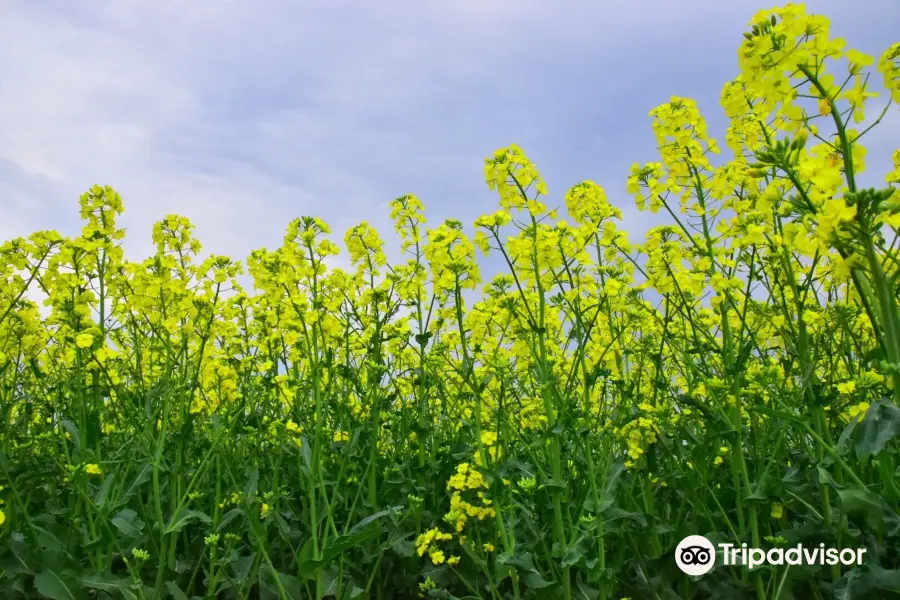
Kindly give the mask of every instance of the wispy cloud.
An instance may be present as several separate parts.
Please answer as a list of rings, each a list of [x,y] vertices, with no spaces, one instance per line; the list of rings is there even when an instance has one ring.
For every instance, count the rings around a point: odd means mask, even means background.
[[[5,3],[0,39],[0,239],[49,227],[71,232],[77,226],[76,197],[95,182],[112,184],[125,197],[129,255],[147,254],[152,223],[171,211],[191,217],[208,251],[242,257],[252,248],[278,245],[288,219],[307,213],[327,219],[338,234],[362,219],[388,230],[388,201],[408,191],[421,196],[433,221],[452,215],[470,221],[496,204],[482,180],[482,158],[498,147],[519,142],[539,166],[556,198],[579,179],[595,179],[627,212],[626,226],[640,232],[647,224],[623,189],[629,164],[656,157],[647,111],[672,95],[696,97],[715,134],[725,127],[718,99],[722,83],[737,72],[736,50],[746,21],[769,3],[692,0],[677,3],[641,0],[626,3],[471,0],[451,2],[396,1],[387,3],[219,0],[87,3],[15,0]],[[894,0],[867,0],[852,4],[827,0],[806,5],[833,18],[834,34],[875,55],[892,42],[900,21]],[[869,139],[872,156],[887,156],[899,127],[893,112],[882,134]],[[871,171],[887,168],[872,158]]]

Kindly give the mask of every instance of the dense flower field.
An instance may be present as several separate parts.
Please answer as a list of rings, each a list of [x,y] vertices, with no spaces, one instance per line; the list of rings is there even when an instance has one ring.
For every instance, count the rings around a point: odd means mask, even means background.
[[[828,20],[791,5],[756,15],[739,51],[740,76],[724,86],[720,100],[731,121],[724,141],[733,156],[723,161],[693,101],[677,97],[650,112],[660,154],[658,161],[634,166],[627,181],[640,209],[666,212],[672,224],[652,229],[642,244],[631,243],[619,225],[621,212],[591,180],[568,189],[558,215],[536,168],[515,145],[485,159],[485,183],[499,195],[499,210],[476,220],[474,237],[455,219],[427,229],[420,200],[408,194],[390,204],[406,261],[389,265],[378,233],[364,222],[345,233],[351,269],[327,268],[328,258],[340,251],[324,221],[306,216],[291,222],[280,248],[255,250],[245,261],[203,255],[187,219],[170,215],[153,227],[156,254],[139,263],[124,259],[116,220],[124,205],[113,188],[96,186],[81,197],[82,233],[72,238],[48,230],[4,243],[0,254],[0,596],[68,598],[519,598],[602,599],[888,597],[900,589],[900,324],[898,266],[900,150],[881,189],[857,187],[867,158],[862,138],[900,98],[900,43],[871,58],[829,37]],[[719,567],[701,578],[681,574],[672,556],[677,543],[688,534],[764,548],[801,544],[867,548],[864,565]],[[507,265],[503,274],[482,282],[477,256],[483,250]],[[869,89],[870,74],[884,80],[880,99]]]

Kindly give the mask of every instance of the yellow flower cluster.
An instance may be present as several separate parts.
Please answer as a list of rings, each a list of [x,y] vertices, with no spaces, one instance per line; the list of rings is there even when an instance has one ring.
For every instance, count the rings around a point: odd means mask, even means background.
[[[445,562],[445,555],[439,548],[437,544],[444,541],[448,541],[452,539],[452,535],[441,532],[438,528],[433,528],[420,535],[416,540],[416,547],[418,556],[423,556],[427,551],[430,559],[434,565],[439,565]],[[457,558],[454,562],[459,562]]]

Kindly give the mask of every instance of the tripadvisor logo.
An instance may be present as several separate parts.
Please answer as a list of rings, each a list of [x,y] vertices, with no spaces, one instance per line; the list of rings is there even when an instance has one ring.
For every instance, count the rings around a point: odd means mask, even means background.
[[[698,576],[709,572],[715,564],[716,549],[711,542],[703,536],[697,535],[691,535],[683,539],[678,545],[675,552],[676,563],[681,571],[689,575]]]
[[[840,563],[846,566],[861,565],[867,548],[826,548],[823,542],[817,547],[805,547],[801,544],[790,548],[772,548],[767,551],[760,548],[750,548],[745,544],[738,545],[727,543],[720,543],[717,547],[721,550],[723,566],[745,566],[750,570],[762,565],[823,565],[834,566]],[[689,575],[696,576],[707,574],[716,564],[716,548],[705,536],[691,535],[683,539],[675,549],[675,561],[680,570]]]

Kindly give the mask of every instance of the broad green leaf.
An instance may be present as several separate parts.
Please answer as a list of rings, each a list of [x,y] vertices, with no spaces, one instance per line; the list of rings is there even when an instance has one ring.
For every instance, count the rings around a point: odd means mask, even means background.
[[[301,549],[299,564],[299,572],[301,576],[310,579],[314,578],[316,573],[338,556],[347,550],[377,536],[381,531],[377,528],[371,528],[351,535],[339,536],[332,540],[328,544],[321,552],[321,556],[316,560],[312,555],[312,539],[308,539]]]
[[[515,567],[522,576],[523,582],[529,587],[533,589],[542,589],[553,585],[553,583],[546,581],[534,565],[533,556],[529,553],[517,553],[515,556],[505,552],[498,555],[497,560],[498,564]]]
[[[375,521],[385,516],[392,515],[403,508],[400,506],[396,506],[389,509],[380,511],[366,517],[360,521],[349,530],[348,534],[353,534],[365,528]]]
[[[136,600],[137,597],[131,588],[133,584],[129,578],[119,578],[107,573],[98,573],[83,577],[80,581],[81,585],[86,588],[105,592],[115,597],[121,597],[127,600]]]
[[[166,583],[166,587],[169,593],[174,600],[188,600],[186,595],[176,583],[170,581]]]
[[[585,555],[584,549],[579,542],[568,547],[564,556],[560,563],[562,567],[570,567],[577,564]]]
[[[97,492],[94,501],[102,513],[107,502],[110,489],[115,479],[115,473],[109,473],[104,479],[104,480]]]
[[[74,448],[79,448],[81,445],[81,434],[78,426],[69,420],[65,419],[61,419],[60,423],[66,431],[70,434]]]
[[[599,590],[592,588],[580,581],[578,581],[573,592],[573,598],[577,600],[596,600],[599,596]]]
[[[232,509],[225,514],[222,518],[216,529],[219,531],[223,530],[228,524],[236,518],[244,513],[243,508],[239,507]]]
[[[165,533],[168,534],[181,531],[185,525],[194,520],[200,521],[207,524],[212,522],[212,519],[206,514],[199,511],[182,509],[180,513],[173,518],[170,524],[166,529]]]
[[[129,537],[135,537],[139,536],[144,526],[144,522],[139,518],[134,510],[130,509],[123,509],[110,521],[120,532]]]
[[[628,520],[633,521],[643,527],[647,525],[646,518],[644,514],[637,512],[629,512],[613,506],[603,512],[604,522],[608,523],[617,520]]]
[[[45,570],[36,576],[34,581],[35,587],[39,593],[53,600],[77,600],[76,592],[78,591],[71,582],[66,581],[53,571]]]
[[[867,489],[863,489],[855,487],[838,490],[842,509],[847,515],[862,515],[870,526],[877,528],[883,519],[884,513],[884,506],[881,499]]]
[[[532,572],[528,572],[523,575],[523,580],[526,586],[532,589],[542,589],[553,585],[553,583],[544,579],[540,573],[534,571]]]
[[[889,401],[882,399],[870,406],[857,428],[857,442],[855,448],[857,456],[862,459],[877,455],[884,449],[888,442],[900,434],[900,408]]]
[[[259,569],[260,598],[266,598],[281,599],[279,587],[283,589],[288,599],[293,600],[304,600],[304,592],[302,583],[295,577],[278,571],[274,571],[266,564],[262,564]]]
[[[123,494],[119,501],[121,503],[127,501],[131,496],[137,492],[144,483],[150,481],[152,469],[150,464],[144,463],[135,478]]]

